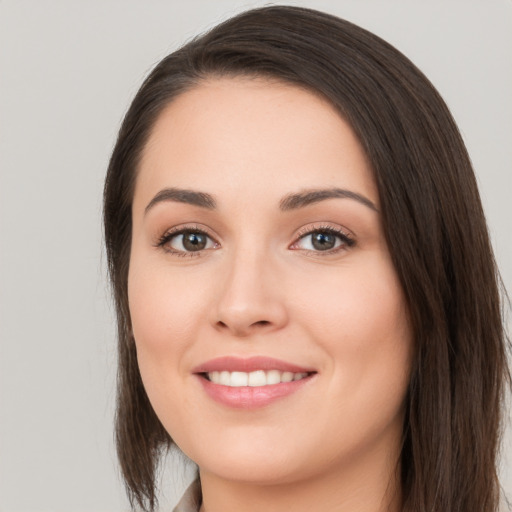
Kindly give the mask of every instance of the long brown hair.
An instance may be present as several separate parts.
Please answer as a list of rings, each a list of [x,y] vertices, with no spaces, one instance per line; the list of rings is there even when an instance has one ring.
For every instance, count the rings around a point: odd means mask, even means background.
[[[109,270],[117,309],[119,352],[116,434],[118,455],[131,504],[149,511],[156,507],[156,475],[160,457],[173,443],[149,404],[139,373],[127,299],[127,282],[131,237],[131,207],[139,158],[152,128],[162,109],[176,96],[213,76],[266,76],[304,87],[326,98],[352,126],[367,155],[379,190],[383,227],[392,258],[407,301],[415,342],[414,360],[407,398],[400,466],[404,512],[496,512],[499,492],[496,464],[501,428],[501,413],[505,384],[510,381],[506,359],[506,341],[500,309],[499,281],[477,187],[467,151],[448,108],[426,77],[402,54],[380,38],[344,20],[317,11],[295,7],[275,6],[247,11],[223,23],[162,60],[144,82],[126,114],[109,164],[104,193],[104,222]]]

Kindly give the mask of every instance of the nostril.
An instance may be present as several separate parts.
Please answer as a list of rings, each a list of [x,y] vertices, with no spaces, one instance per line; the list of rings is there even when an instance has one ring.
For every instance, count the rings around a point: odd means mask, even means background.
[[[258,321],[253,324],[254,325],[265,326],[270,324],[270,322],[265,320],[260,320],[262,321]]]
[[[232,322],[226,321],[218,320],[216,324],[216,328],[220,331],[226,332],[230,331],[237,336],[244,337],[257,332],[273,324],[273,321],[263,320],[252,322],[246,322],[248,323],[233,321]]]

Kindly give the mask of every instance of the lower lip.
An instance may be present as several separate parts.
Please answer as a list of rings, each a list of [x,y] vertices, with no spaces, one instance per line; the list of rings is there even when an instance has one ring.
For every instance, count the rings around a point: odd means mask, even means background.
[[[300,380],[277,384],[257,387],[244,386],[240,387],[233,387],[216,384],[203,377],[202,375],[197,375],[204,389],[210,398],[219,403],[233,408],[242,409],[253,409],[266,406],[280,399],[290,396],[302,388],[306,383],[310,381],[313,375],[310,375]]]

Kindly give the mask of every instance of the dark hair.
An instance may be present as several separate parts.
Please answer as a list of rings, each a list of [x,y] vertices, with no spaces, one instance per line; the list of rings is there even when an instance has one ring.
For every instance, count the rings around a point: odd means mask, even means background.
[[[274,6],[247,11],[223,23],[163,59],[146,79],[126,114],[109,164],[104,193],[104,223],[109,270],[117,308],[119,347],[118,389],[116,427],[118,456],[132,506],[153,510],[157,504],[155,482],[160,456],[173,444],[150,405],[139,374],[127,298],[127,284],[131,237],[131,207],[139,159],[154,124],[164,107],[178,95],[209,78],[242,75],[270,78],[301,86],[327,99],[352,126],[368,157],[379,192],[383,227],[392,259],[407,301],[415,343],[411,378],[407,396],[401,457],[402,511],[407,512],[464,511],[495,512],[500,488],[495,470],[501,430],[501,412],[505,383],[510,381],[506,359],[506,341],[500,307],[499,280],[473,171],[465,146],[448,108],[426,77],[394,47],[367,31],[337,17],[305,8]]]

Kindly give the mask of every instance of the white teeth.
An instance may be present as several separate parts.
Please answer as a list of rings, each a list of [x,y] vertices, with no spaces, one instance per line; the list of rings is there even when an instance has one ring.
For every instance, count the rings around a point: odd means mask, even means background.
[[[230,385],[234,387],[240,387],[247,386],[248,384],[248,374],[244,372],[231,372]]]
[[[294,378],[294,374],[291,372],[283,372],[283,373],[281,377],[282,382],[291,382]]]
[[[229,386],[231,381],[230,372],[226,371],[223,371],[219,372],[219,384],[225,385]]]
[[[207,374],[209,380],[213,383],[231,387],[243,387],[247,386],[254,387],[258,387],[300,380],[306,377],[309,373],[304,373],[282,372],[278,370],[270,370],[268,371],[258,370],[249,373],[245,372],[214,371]]]
[[[265,372],[260,370],[261,371],[255,371],[248,374],[248,385],[252,387],[261,386],[262,386],[266,385],[267,381],[266,377]]]
[[[281,382],[281,372],[277,370],[271,370],[267,372],[266,373],[266,377],[267,385],[277,384]]]

